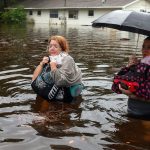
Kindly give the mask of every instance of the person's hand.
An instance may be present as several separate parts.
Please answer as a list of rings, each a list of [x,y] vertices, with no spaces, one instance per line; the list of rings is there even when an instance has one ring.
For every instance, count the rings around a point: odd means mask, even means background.
[[[53,71],[57,69],[57,63],[53,61],[51,61],[50,64],[51,70]]]
[[[138,63],[138,61],[139,61],[135,55],[132,55],[129,59],[129,61],[127,67],[129,67]]]
[[[48,63],[49,62],[49,58],[45,56],[44,56],[41,62],[40,63],[41,66],[43,66],[43,65]]]
[[[139,97],[132,93],[131,91],[123,89],[119,83],[119,88],[123,95],[124,94],[128,96],[128,97],[133,99],[138,100],[146,101],[146,99],[142,97]]]
[[[54,56],[50,56],[50,61],[53,62],[57,63],[57,57],[59,56],[56,55]]]
[[[127,90],[121,87],[120,83],[119,85],[119,89],[122,93],[123,94],[124,94],[130,97],[132,94],[133,93],[129,90]]]

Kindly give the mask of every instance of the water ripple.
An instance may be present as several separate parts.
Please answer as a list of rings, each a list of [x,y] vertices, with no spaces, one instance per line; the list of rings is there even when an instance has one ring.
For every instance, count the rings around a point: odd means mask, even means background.
[[[118,70],[128,62],[128,58],[131,54],[135,53],[137,37],[133,34],[121,33],[120,31],[105,29],[93,28],[90,26],[84,27],[80,26],[54,26],[36,24],[17,27],[2,25],[0,27],[0,81],[0,115],[1,119],[0,126],[0,131],[1,135],[0,142],[0,149],[9,149],[14,150],[23,148],[32,150],[63,149],[97,150],[102,149],[149,149],[149,128],[150,126],[148,122],[131,119],[126,116],[127,104],[127,97],[121,94],[117,95],[111,91],[113,76]],[[33,91],[30,84],[33,71],[37,65],[46,54],[47,56],[46,49],[48,36],[55,35],[63,35],[68,39],[70,46],[70,55],[74,57],[76,63],[81,69],[83,73],[83,82],[85,87],[81,97],[76,101],[70,104],[62,103],[49,103],[36,95]],[[138,46],[136,53],[137,57],[141,57],[140,47]],[[144,38],[141,36],[139,40],[139,44],[140,46]],[[123,40],[124,37],[128,37],[130,40]],[[133,135],[132,132],[136,133],[138,136]]]

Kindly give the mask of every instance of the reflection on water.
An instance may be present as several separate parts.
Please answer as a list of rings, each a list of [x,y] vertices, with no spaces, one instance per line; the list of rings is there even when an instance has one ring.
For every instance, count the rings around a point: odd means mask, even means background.
[[[127,97],[123,95],[117,95],[111,91],[111,87],[113,75],[120,67],[126,64],[130,55],[134,53],[137,38],[135,34],[107,29],[106,28],[102,29],[89,27],[76,26],[51,26],[38,24],[34,26],[30,25],[22,26],[11,26],[1,25],[0,28],[0,98],[0,118],[1,116],[0,129],[1,134],[0,141],[0,149],[5,150],[25,149],[36,150],[58,149],[65,150],[75,150],[79,149],[83,150],[116,149],[122,150],[124,149],[141,150],[150,149],[150,122],[145,120],[140,120],[126,117],[126,109]],[[74,57],[77,64],[82,70],[83,74],[83,80],[85,87],[82,96],[78,98],[78,100],[70,104],[62,103],[50,103],[36,96],[36,95],[32,90],[30,84],[33,71],[43,56],[47,55],[46,50],[48,36],[56,34],[63,35],[69,40],[71,52],[69,53]],[[137,52],[137,56],[140,57],[140,46],[144,37],[141,35]]]
[[[110,146],[116,149],[120,147],[119,146],[123,148],[121,149],[143,149],[141,148],[149,149],[150,147],[150,121],[136,120],[130,119],[129,121],[124,123],[118,124],[116,124],[116,129],[118,129],[119,130],[114,133],[114,139],[119,143],[115,145]]]

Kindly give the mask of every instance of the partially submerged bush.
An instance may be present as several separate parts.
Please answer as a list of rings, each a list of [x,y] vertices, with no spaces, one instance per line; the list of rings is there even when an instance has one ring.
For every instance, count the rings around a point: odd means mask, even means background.
[[[1,16],[2,22],[8,23],[12,22],[10,23],[21,23],[26,21],[26,14],[25,10],[21,7],[18,8],[6,10],[7,11],[3,12]]]

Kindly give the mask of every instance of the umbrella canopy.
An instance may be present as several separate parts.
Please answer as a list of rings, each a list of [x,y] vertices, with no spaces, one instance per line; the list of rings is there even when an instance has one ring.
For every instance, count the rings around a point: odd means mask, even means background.
[[[150,15],[149,13],[139,12],[131,11],[119,10],[115,10],[117,11],[113,11],[100,17],[94,21],[92,22],[92,26],[95,27],[107,27],[116,29],[124,31],[128,31],[145,35],[150,36]]]

